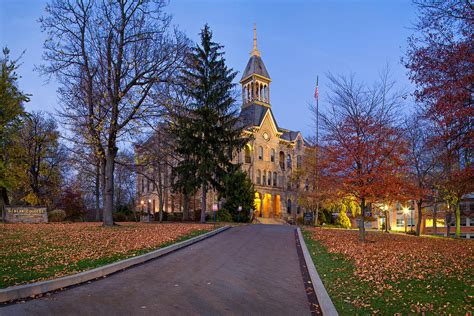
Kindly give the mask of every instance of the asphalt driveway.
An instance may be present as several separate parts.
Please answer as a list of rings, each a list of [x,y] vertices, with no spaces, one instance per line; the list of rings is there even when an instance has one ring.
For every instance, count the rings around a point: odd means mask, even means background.
[[[283,225],[248,225],[230,229],[215,236],[160,258],[112,275],[106,278],[78,286],[37,299],[5,306],[0,308],[0,315],[173,315],[309,315],[310,311],[296,248],[294,227]]]

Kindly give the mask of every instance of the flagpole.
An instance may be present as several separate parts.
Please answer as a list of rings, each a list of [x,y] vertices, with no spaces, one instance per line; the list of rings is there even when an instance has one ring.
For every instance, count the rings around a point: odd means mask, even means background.
[[[319,90],[318,86],[319,76],[317,76],[316,88],[315,92],[316,106],[316,165],[315,163],[316,172],[315,176],[316,176],[315,186],[317,197],[319,194],[319,169],[318,171],[319,165]],[[317,198],[316,207],[316,212],[314,220],[314,224],[316,227],[318,223],[319,205],[319,197]]]

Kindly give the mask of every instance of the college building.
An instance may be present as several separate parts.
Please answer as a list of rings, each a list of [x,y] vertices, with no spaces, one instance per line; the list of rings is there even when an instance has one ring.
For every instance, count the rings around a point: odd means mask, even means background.
[[[300,132],[287,129],[279,126],[272,111],[271,100],[271,78],[262,59],[261,54],[257,47],[256,30],[254,26],[253,49],[240,81],[242,97],[242,102],[239,123],[244,135],[250,139],[242,150],[237,153],[232,162],[240,164],[242,169],[246,172],[253,183],[256,191],[255,200],[256,216],[267,218],[294,218],[303,212],[296,198],[296,189],[292,183],[292,176],[296,168],[300,167],[305,148],[305,142]],[[184,206],[181,195],[172,192],[170,184],[172,167],[176,162],[171,161],[160,169],[164,191],[164,212],[182,212]],[[158,196],[157,188],[151,184],[147,177],[137,174],[138,205],[143,211],[158,212]],[[189,207],[192,211],[200,208],[199,193],[191,199]],[[213,204],[217,202],[217,194],[209,191],[207,209],[210,210]],[[149,139],[149,143],[155,141]]]

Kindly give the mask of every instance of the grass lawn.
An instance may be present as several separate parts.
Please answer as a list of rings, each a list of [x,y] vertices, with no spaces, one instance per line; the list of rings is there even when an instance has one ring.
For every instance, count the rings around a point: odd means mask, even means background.
[[[100,223],[52,223],[48,224],[0,224],[0,288],[60,277],[90,269],[129,257],[136,256],[209,231],[213,229],[214,225],[208,224],[166,223],[168,224],[121,223],[117,226],[111,227],[102,227]]]
[[[457,315],[472,315],[474,308],[474,241],[418,237],[395,234],[368,232],[366,244],[358,242],[358,231],[329,229],[309,228],[303,231],[305,240],[319,274],[340,315],[366,315],[371,314],[392,315],[396,314]]]

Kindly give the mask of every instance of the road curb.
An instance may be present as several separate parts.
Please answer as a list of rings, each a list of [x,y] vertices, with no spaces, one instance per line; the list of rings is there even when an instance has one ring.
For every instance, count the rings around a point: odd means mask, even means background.
[[[0,303],[3,303],[23,298],[27,298],[33,296],[49,292],[96,279],[125,269],[162,256],[200,241],[222,232],[230,228],[228,225],[212,231],[174,244],[163,248],[158,249],[142,255],[126,259],[100,267],[75,274],[51,280],[43,281],[0,289]]]
[[[323,315],[326,316],[337,316],[338,313],[323,284],[317,272],[316,268],[308,250],[299,226],[297,229],[299,239],[303,254],[310,277]]]

